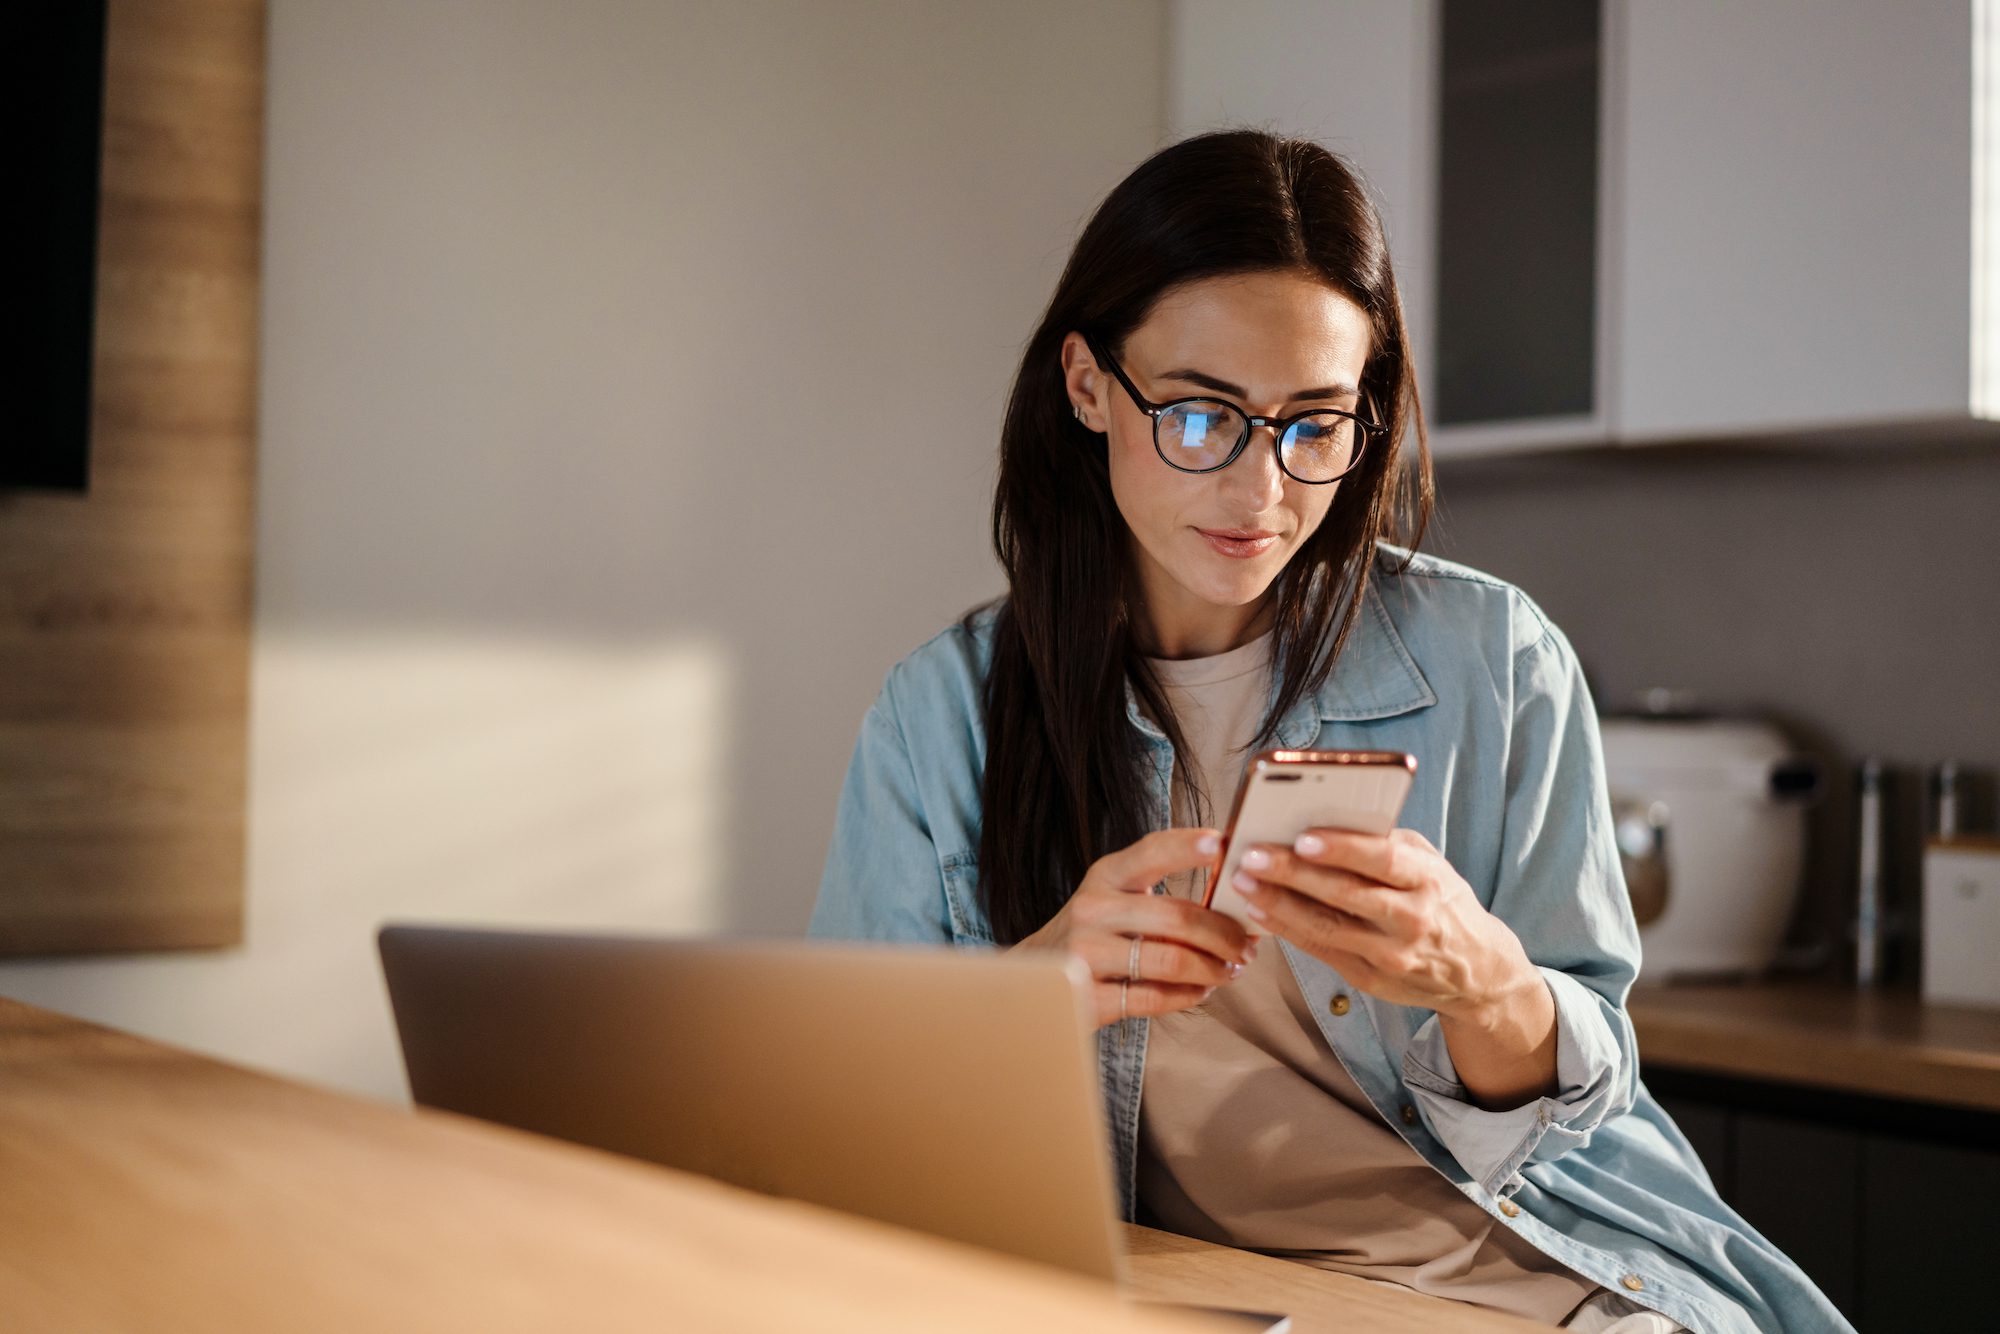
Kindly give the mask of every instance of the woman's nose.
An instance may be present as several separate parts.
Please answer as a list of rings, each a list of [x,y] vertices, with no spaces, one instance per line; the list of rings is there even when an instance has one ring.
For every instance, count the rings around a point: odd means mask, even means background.
[[[1240,493],[1243,501],[1261,511],[1273,505],[1283,495],[1285,475],[1279,465],[1275,443],[1276,426],[1259,425],[1251,427],[1251,437],[1246,443],[1242,454],[1221,473],[1224,487]]]

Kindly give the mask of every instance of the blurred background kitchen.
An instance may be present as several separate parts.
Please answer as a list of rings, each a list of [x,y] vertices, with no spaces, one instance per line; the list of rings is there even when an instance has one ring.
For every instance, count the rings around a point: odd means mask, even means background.
[[[1992,31],[1987,3],[1766,0],[1739,6],[1158,0],[782,2],[119,0],[109,6],[93,427],[86,480],[20,476],[0,491],[0,954],[0,993],[373,1098],[407,1097],[372,938],[384,917],[730,934],[802,934],[857,723],[891,663],[1001,585],[986,534],[998,425],[1020,350],[1087,211],[1137,160],[1186,133],[1241,122],[1319,138],[1366,174],[1387,222],[1417,351],[1442,503],[1425,547],[1520,583],[1571,636],[1605,714],[1664,708],[1677,761],[1626,751],[1635,866],[1666,849],[1667,914],[1713,922],[1755,900],[1784,936],[1747,944],[1763,970],[1849,980],[1865,838],[1856,773],[1880,764],[1881,988],[1918,997],[1933,771],[1950,761],[1957,832],[1992,832],[2000,732],[2000,237]],[[1874,1101],[1781,1136],[1844,1135],[1857,1167],[1839,1207],[1864,1214],[1870,1134],[1958,1143],[2000,1109],[1958,1094],[1946,1129],[1882,1121]],[[1720,1176],[1778,1109],[1731,1084],[1679,1091]],[[1951,936],[2000,950],[1999,888],[1965,878]],[[1853,1226],[1805,1261],[1836,1298]],[[1732,882],[1743,827],[1786,869]],[[1657,806],[1727,791],[1713,828]],[[1965,1152],[1948,1175],[2000,1184],[1994,1155]],[[1686,972],[1745,971],[1729,949]],[[1967,838],[1969,878],[1996,860]]]

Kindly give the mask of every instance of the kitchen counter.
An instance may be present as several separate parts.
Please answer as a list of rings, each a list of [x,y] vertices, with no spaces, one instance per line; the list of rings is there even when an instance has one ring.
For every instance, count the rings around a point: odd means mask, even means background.
[[[1635,988],[1628,999],[1647,1083],[1700,1158],[1722,1198],[1805,1270],[1860,1330],[1971,1330],[1991,1325],[1990,1273],[1993,1230],[1989,1204],[2000,1187],[2000,1011],[1925,1005],[1915,990],[1860,990],[1828,982],[1790,980],[1728,985]]]
[[[267,1075],[0,997],[0,1305],[7,1329],[121,1331],[494,1331],[599,1330],[1051,1331],[1214,1334],[1237,1327],[1211,1316],[1147,1309],[1128,1297],[1290,1312],[1296,1334],[1365,1330],[1407,1334],[1527,1334],[1541,1325],[1363,1280],[1128,1224],[1130,1289],[812,1205],[434,1110],[394,1107]]]
[[[1890,989],[1865,991],[1825,982],[1786,981],[1722,985],[1635,987],[1627,1002],[1637,1032],[1642,1062],[1651,1067],[1771,1081],[1992,1112],[2000,1111],[2000,1010],[1926,1005],[1915,992]]]

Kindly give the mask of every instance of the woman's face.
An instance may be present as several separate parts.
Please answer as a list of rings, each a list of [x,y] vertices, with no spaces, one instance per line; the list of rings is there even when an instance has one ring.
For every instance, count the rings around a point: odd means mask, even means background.
[[[1149,652],[1169,658],[1220,653],[1261,632],[1266,593],[1291,557],[1321,524],[1342,481],[1317,485],[1298,482],[1279,469],[1271,427],[1256,427],[1242,454],[1220,471],[1193,475],[1168,466],[1154,449],[1152,421],[1108,371],[1101,372],[1079,332],[1070,332],[1062,347],[1067,389],[1090,429],[1108,432],[1110,481],[1116,502],[1128,527],[1152,625]],[[1141,393],[1155,403],[1196,395],[1226,399],[1252,415],[1282,416],[1312,407],[1358,408],[1357,386],[1371,348],[1368,316],[1352,300],[1317,280],[1287,271],[1202,279],[1170,290],[1114,356]],[[1206,536],[1233,530],[1270,535],[1259,542],[1227,544]]]

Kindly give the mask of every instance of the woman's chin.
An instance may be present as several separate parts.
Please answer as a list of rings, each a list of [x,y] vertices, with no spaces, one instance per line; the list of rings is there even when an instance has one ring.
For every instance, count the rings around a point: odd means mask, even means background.
[[[1255,601],[1265,593],[1280,568],[1278,564],[1260,561],[1253,564],[1237,563],[1234,569],[1220,573],[1210,570],[1189,573],[1195,577],[1183,579],[1183,585],[1212,605],[1223,607],[1240,607]]]

